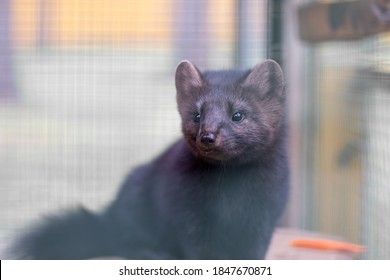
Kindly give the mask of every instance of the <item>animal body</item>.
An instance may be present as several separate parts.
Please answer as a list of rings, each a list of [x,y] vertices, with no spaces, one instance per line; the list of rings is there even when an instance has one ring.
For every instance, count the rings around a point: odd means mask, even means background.
[[[20,258],[39,259],[84,259],[109,256],[131,259],[260,259],[264,258],[277,222],[285,207],[288,195],[288,163],[286,143],[285,96],[283,73],[278,64],[271,60],[267,60],[246,71],[239,70],[201,71],[189,61],[183,61],[178,65],[175,78],[178,109],[181,117],[183,137],[150,163],[137,168],[129,174],[122,185],[115,200],[100,213],[93,213],[85,209],[79,209],[47,218],[26,233],[17,241],[14,251]]]

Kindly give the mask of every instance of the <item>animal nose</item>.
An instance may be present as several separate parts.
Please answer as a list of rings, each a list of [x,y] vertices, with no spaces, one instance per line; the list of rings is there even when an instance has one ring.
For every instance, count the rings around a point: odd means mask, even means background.
[[[216,139],[216,135],[213,133],[204,133],[201,137],[201,142],[205,145],[212,145],[214,144]]]

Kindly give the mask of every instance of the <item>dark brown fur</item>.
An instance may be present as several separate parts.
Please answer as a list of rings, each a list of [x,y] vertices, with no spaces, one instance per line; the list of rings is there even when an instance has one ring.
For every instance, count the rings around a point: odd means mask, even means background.
[[[213,71],[201,72],[190,62],[184,61],[179,64],[176,73],[177,103],[182,122],[183,137],[150,163],[136,169],[126,178],[115,201],[102,214],[94,214],[82,209],[60,217],[51,219],[23,237],[15,248],[20,257],[39,259],[77,259],[110,256],[138,259],[264,259],[275,226],[286,204],[288,193],[288,168],[284,114],[284,83],[281,68],[273,61],[268,60],[247,71]]]

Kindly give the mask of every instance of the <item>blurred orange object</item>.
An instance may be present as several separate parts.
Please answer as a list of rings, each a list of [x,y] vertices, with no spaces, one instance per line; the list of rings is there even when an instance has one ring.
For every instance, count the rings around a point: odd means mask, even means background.
[[[291,242],[291,246],[296,247],[308,248],[322,250],[343,251],[347,252],[358,253],[364,252],[367,248],[365,246],[349,243],[331,240],[319,239],[296,239]]]

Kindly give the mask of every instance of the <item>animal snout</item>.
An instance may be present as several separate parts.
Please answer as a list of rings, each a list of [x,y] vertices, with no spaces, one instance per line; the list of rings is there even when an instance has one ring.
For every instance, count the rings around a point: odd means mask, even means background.
[[[203,144],[209,146],[214,145],[216,141],[216,134],[214,133],[207,132],[202,134],[200,139]]]

